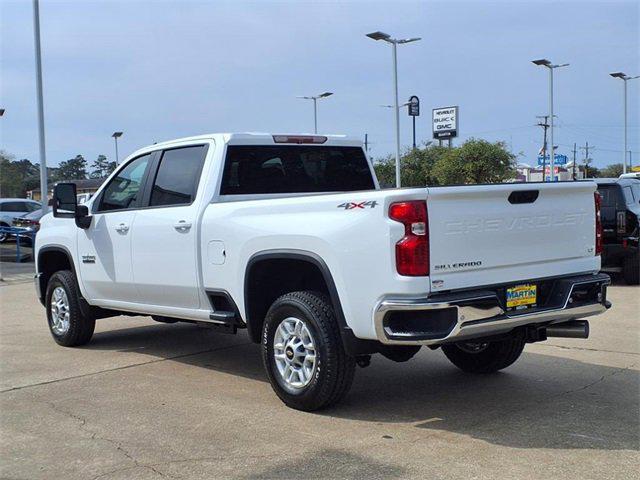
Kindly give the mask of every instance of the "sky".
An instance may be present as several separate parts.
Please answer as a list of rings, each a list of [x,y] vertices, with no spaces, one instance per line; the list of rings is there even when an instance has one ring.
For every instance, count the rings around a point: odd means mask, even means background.
[[[209,132],[252,131],[279,133],[313,132],[313,103],[295,97],[330,91],[335,95],[318,102],[319,132],[361,136],[367,133],[374,159],[394,152],[394,125],[392,109],[379,107],[393,102],[391,45],[366,38],[368,32],[380,30],[399,38],[419,36],[423,40],[397,48],[400,101],[419,95],[422,115],[417,119],[417,142],[431,141],[431,108],[458,105],[460,134],[454,145],[471,137],[505,141],[521,162],[534,163],[543,138],[536,116],[548,114],[548,70],[531,64],[532,59],[545,58],[570,65],[555,72],[555,144],[571,159],[573,144],[595,146],[589,153],[597,167],[623,162],[623,82],[607,75],[614,70],[640,76],[640,1],[377,1],[151,1],[40,1],[47,162],[50,166],[81,154],[91,163],[100,153],[114,159],[113,131],[125,132],[118,144],[121,158],[150,143]],[[0,148],[17,157],[39,162],[32,7],[32,0],[1,0],[0,5],[0,107],[6,110],[0,121]],[[629,143],[635,165],[640,164],[640,81],[629,81]],[[403,147],[411,146],[411,120],[404,108],[401,115],[401,140]],[[578,149],[577,158],[582,160],[585,151]]]

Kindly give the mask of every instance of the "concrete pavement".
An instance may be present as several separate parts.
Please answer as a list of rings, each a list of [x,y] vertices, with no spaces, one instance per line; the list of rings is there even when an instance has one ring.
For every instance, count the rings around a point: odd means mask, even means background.
[[[258,346],[249,343],[245,334],[227,336],[189,325],[162,325],[142,316],[99,320],[93,341],[84,348],[70,349],[57,346],[49,336],[43,311],[30,284],[0,286],[1,327],[0,360],[0,477],[21,479],[298,478],[432,478],[623,479],[640,478],[640,288],[619,285],[609,289],[614,308],[591,322],[590,340],[560,339],[528,346],[518,363],[501,373],[487,376],[466,375],[451,365],[440,351],[423,350],[409,363],[396,364],[376,355],[370,367],[357,370],[353,388],[343,404],[322,413],[308,414],[286,408],[273,393],[262,370]]]

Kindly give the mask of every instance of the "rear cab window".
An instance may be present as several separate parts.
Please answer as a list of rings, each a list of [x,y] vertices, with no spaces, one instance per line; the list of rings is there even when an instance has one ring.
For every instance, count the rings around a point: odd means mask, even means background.
[[[369,164],[361,148],[340,146],[256,145],[229,145],[227,149],[220,195],[281,194],[332,192],[344,192],[376,189]]]

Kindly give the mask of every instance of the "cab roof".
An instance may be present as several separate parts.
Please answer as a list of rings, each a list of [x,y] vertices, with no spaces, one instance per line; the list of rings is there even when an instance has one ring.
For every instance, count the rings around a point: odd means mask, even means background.
[[[264,145],[289,144],[300,144],[300,142],[290,142],[282,141],[276,142],[275,138],[291,137],[326,138],[326,141],[321,142],[305,142],[305,144],[310,144],[330,146],[353,146],[362,147],[362,142],[360,138],[343,135],[335,135],[300,133],[273,133],[251,132],[239,132],[237,133],[212,133],[175,139],[156,143],[140,150],[145,150],[163,148],[180,144],[211,140],[217,140],[227,144],[238,145]]]

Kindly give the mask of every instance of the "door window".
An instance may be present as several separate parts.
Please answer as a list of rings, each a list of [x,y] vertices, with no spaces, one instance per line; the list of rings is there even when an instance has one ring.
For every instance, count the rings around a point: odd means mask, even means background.
[[[98,210],[100,212],[115,210],[129,209],[137,207],[137,201],[141,194],[141,185],[152,154],[147,154],[133,160],[114,177],[105,188]]]
[[[204,162],[205,145],[192,147],[178,148],[164,151],[158,169],[152,188],[150,206],[163,206],[191,204],[195,198],[200,177]]]

